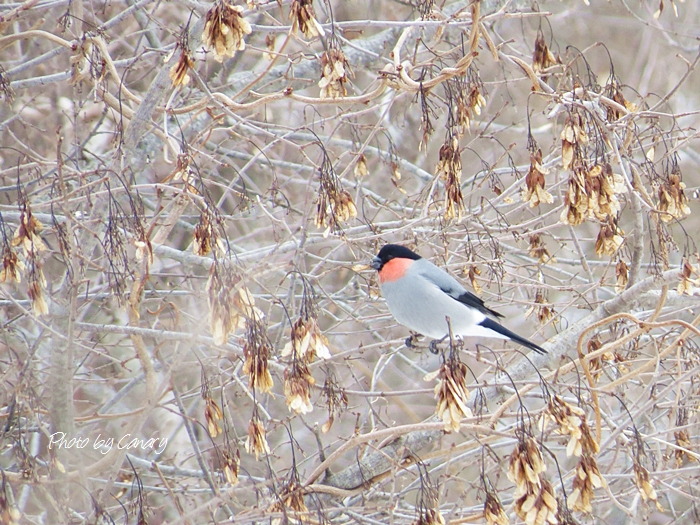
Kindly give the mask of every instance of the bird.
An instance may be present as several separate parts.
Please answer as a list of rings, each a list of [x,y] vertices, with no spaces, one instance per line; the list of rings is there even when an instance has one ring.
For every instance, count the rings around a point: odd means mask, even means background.
[[[385,244],[371,262],[369,266],[378,271],[380,289],[391,313],[397,322],[413,331],[436,340],[444,340],[448,335],[448,316],[453,335],[463,337],[484,337],[510,340],[541,354],[548,353],[545,349],[506,328],[492,318],[503,318],[503,315],[485,306],[484,301],[465,289],[457,280],[428,260],[423,258],[405,246],[394,244]],[[431,351],[438,352],[433,341]]]

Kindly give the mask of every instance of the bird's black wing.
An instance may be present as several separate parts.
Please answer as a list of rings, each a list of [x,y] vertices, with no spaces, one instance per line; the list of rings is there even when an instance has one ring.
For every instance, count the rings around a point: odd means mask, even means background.
[[[470,307],[474,308],[487,315],[490,315],[499,318],[503,318],[503,315],[485,306],[484,301],[475,295],[468,291],[464,291],[458,296],[453,294],[446,290],[443,290],[446,292],[458,301]]]
[[[420,273],[424,278],[433,283],[445,293],[454,299],[469,307],[474,308],[486,315],[502,318],[503,315],[485,306],[484,301],[472,293],[466,290],[457,280],[447,273],[426,260],[422,260],[423,265]]]

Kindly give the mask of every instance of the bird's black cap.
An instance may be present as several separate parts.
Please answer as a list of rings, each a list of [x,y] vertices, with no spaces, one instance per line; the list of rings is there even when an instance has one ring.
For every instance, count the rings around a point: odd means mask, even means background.
[[[377,270],[381,270],[384,264],[395,258],[402,258],[414,260],[418,260],[422,258],[410,249],[404,246],[393,244],[388,244],[383,246],[376,257],[374,257],[370,265]]]

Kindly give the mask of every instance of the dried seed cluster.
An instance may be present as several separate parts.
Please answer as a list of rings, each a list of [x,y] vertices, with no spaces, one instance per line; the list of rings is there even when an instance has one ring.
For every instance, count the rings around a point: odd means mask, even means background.
[[[227,57],[233,57],[237,51],[245,50],[245,36],[253,33],[250,24],[242,17],[243,7],[232,5],[225,0],[218,0],[206,15],[206,21],[202,37],[203,46],[214,53],[214,58],[221,63]]]
[[[281,489],[279,494],[276,498],[277,501],[270,507],[270,512],[275,513],[281,513],[283,517],[278,517],[274,518],[270,521],[271,525],[283,525],[288,523],[300,525],[306,521],[304,518],[309,512],[304,500],[305,492],[295,467],[293,467],[288,480]]]
[[[309,363],[313,362],[315,357],[328,360],[331,356],[328,346],[328,341],[321,331],[315,318],[311,317],[301,317],[292,325],[291,339],[283,348],[281,352],[281,357],[287,357],[291,356],[295,359],[299,359]]]
[[[216,345],[222,345],[227,342],[229,334],[240,328],[246,327],[246,319],[256,319],[262,317],[262,312],[256,308],[253,296],[242,282],[241,276],[237,274],[229,264],[217,261],[211,266],[210,273],[206,288],[208,295],[210,328]]]
[[[226,251],[224,243],[215,226],[214,218],[207,208],[200,216],[200,220],[195,226],[193,234],[193,252],[201,257],[209,255],[212,251],[213,247],[217,247],[217,256],[224,256]]]
[[[553,318],[556,313],[551,302],[549,302],[547,296],[547,291],[543,289],[538,289],[535,296],[534,303],[526,312],[526,317],[530,317],[531,315],[535,314],[540,324],[543,325]]]
[[[194,62],[187,48],[179,46],[180,48],[180,55],[178,61],[170,68],[169,76],[174,87],[187,86],[191,79],[188,71],[194,67]]]
[[[437,404],[436,413],[443,423],[445,432],[459,431],[462,418],[473,416],[471,409],[466,406],[470,395],[466,385],[467,366],[455,355],[448,358],[438,370],[425,376],[424,380],[431,381],[437,378],[438,382],[434,389]]]
[[[281,357],[291,357],[291,364],[284,372],[286,402],[290,411],[303,414],[311,412],[313,408],[310,399],[311,389],[316,383],[310,372],[308,366],[316,356],[326,360],[331,357],[328,347],[328,342],[318,326],[316,319],[312,317],[300,317],[292,327],[291,339],[282,350]]]
[[[291,33],[296,36],[300,30],[308,40],[325,34],[323,29],[316,19],[316,15],[313,6],[313,0],[293,0],[290,9],[290,18],[292,22]]]
[[[510,521],[501,503],[493,491],[488,491],[484,505],[484,515],[487,525],[509,525]]]
[[[576,475],[573,482],[573,489],[567,500],[567,505],[570,510],[592,513],[592,506],[593,492],[595,488],[605,487],[606,483],[598,468],[595,457],[599,450],[599,445],[595,440],[586,421],[585,413],[581,408],[571,405],[558,396],[553,396],[549,402],[540,424],[542,430],[548,421],[553,421],[557,426],[556,431],[560,434],[570,436],[566,450],[567,457],[581,457],[575,469]]]
[[[319,173],[320,179],[320,184],[315,221],[315,225],[319,228],[325,228],[324,236],[327,236],[331,230],[340,230],[342,222],[346,222],[352,218],[357,217],[357,209],[351,195],[346,190],[342,189],[341,183],[327,155],[324,155],[324,159]]]
[[[311,374],[307,363],[297,359],[293,359],[291,364],[284,372],[284,392],[288,409],[298,414],[305,414],[309,413],[314,409],[310,399],[311,393],[311,388],[315,385],[316,381]]]
[[[20,284],[22,272],[27,272],[27,293],[31,303],[33,313],[38,316],[48,314],[49,310],[44,294],[47,287],[47,282],[42,269],[42,262],[39,255],[49,249],[39,235],[45,226],[33,215],[28,205],[24,204],[21,211],[19,224],[11,241],[3,246],[3,264],[0,273],[0,282],[13,281]],[[21,246],[23,261],[12,248]]]
[[[534,234],[529,236],[529,255],[532,257],[538,259],[539,264],[544,264],[556,262],[555,258],[551,256],[543,241],[541,236],[538,234]]]
[[[41,237],[40,233],[44,228],[43,224],[33,215],[28,205],[25,205],[22,210],[19,224],[14,234],[11,244],[14,247],[22,246],[25,258],[33,258],[40,252],[46,251],[48,249]]]
[[[674,450],[675,461],[678,468],[684,465],[685,462],[697,462],[698,458],[693,454],[689,453],[689,450],[693,450],[694,447],[686,430],[674,431],[674,438],[677,446],[679,447]]]
[[[601,226],[598,236],[596,240],[595,251],[598,256],[604,254],[612,257],[615,255],[621,246],[624,240],[624,232],[618,227],[616,219],[609,217]]]
[[[616,271],[615,269],[616,279],[615,292],[619,294],[626,288],[629,278],[629,268],[627,264],[621,259],[620,259],[616,265]]]
[[[9,245],[5,245],[3,251],[3,266],[0,272],[0,282],[10,281],[9,282],[21,283],[21,274],[26,268],[23,262],[19,258],[16,253]]]
[[[470,125],[472,120],[481,115],[482,108],[486,106],[486,100],[482,93],[482,86],[479,80],[461,82],[458,84],[459,88],[456,97],[456,104],[451,105],[451,109],[456,113],[455,118],[458,132],[460,136],[470,130]]]
[[[648,470],[636,461],[633,468],[635,476],[635,483],[644,502],[650,501],[655,503],[656,508],[661,512],[665,511],[659,502],[657,494],[651,482]]]
[[[323,424],[321,429],[323,433],[327,433],[330,429],[335,420],[336,415],[348,408],[348,397],[344,390],[340,388],[333,374],[329,373],[326,378],[323,388],[323,393],[326,399],[326,404],[328,412],[328,420]]]
[[[533,72],[540,74],[552,66],[553,66],[562,62],[556,58],[548,47],[541,31],[538,31],[535,42],[532,63]]]
[[[658,202],[657,207],[661,212],[660,217],[663,222],[670,222],[674,220],[679,220],[690,214],[691,211],[688,205],[688,200],[684,192],[686,185],[680,179],[678,175],[672,173],[664,183],[659,186],[658,193]]]
[[[253,416],[249,422],[248,435],[245,444],[246,451],[250,454],[255,454],[256,460],[259,459],[260,454],[270,454],[270,449],[266,437],[266,432],[263,424],[257,416]]]
[[[691,264],[687,257],[683,257],[683,261],[681,263],[681,280],[675,290],[680,294],[693,295],[696,287],[700,285],[700,270]],[[693,275],[695,275],[695,279],[693,279]],[[695,259],[698,259],[697,254]]]
[[[261,317],[256,317],[247,319],[247,326],[246,341],[243,348],[244,358],[244,363],[242,369],[243,373],[248,375],[250,388],[254,389],[261,393],[270,393],[274,384],[268,365],[268,361],[272,351],[272,347],[269,341]]]
[[[554,495],[552,486],[543,475],[546,469],[546,465],[536,442],[532,437],[527,436],[520,439],[511,455],[508,479],[515,483],[515,512],[527,525],[558,524],[557,516],[558,503]]]
[[[444,525],[445,523],[444,518],[438,509],[432,508],[421,509],[423,510],[419,514],[418,518],[412,523],[415,525]]]
[[[597,219],[601,221],[612,219],[616,220],[621,207],[617,195],[626,190],[623,179],[620,175],[612,173],[612,167],[606,163],[602,165],[596,164],[591,169],[579,168],[575,169],[570,179],[566,196],[566,206],[561,216],[562,222],[575,226],[582,223],[586,219]]]
[[[223,473],[226,480],[229,484],[234,485],[238,482],[238,475],[240,468],[240,452],[237,448],[233,455],[226,447],[222,452]]]
[[[465,209],[461,187],[461,180],[462,170],[461,157],[457,135],[448,133],[448,137],[440,149],[439,154],[439,160],[435,169],[435,173],[440,176],[443,181],[445,189],[445,219],[452,219],[456,217],[461,218],[461,214]]]
[[[207,423],[207,428],[211,437],[215,438],[223,432],[218,422],[223,419],[223,414],[215,400],[207,393],[203,395],[205,402],[205,419]]]
[[[521,196],[523,202],[528,202],[530,207],[535,207],[544,203],[549,204],[553,203],[553,196],[545,190],[545,181],[544,177],[549,173],[549,169],[542,167],[542,151],[538,148],[536,152],[530,155],[531,163],[527,174],[525,178],[525,187],[522,191]]]
[[[345,84],[348,79],[347,75],[352,73],[347,60],[342,50],[338,45],[331,45],[329,41],[329,49],[322,54],[321,61],[322,71],[320,80],[318,84],[320,89],[320,98],[337,98],[347,96],[347,91]],[[330,41],[335,43],[335,40]]]

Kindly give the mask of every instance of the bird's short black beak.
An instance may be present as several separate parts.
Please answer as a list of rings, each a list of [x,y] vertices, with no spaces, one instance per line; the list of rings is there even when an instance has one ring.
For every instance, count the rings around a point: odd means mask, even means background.
[[[382,266],[382,262],[380,258],[375,256],[370,263],[370,267],[371,267],[376,270],[380,270]]]

